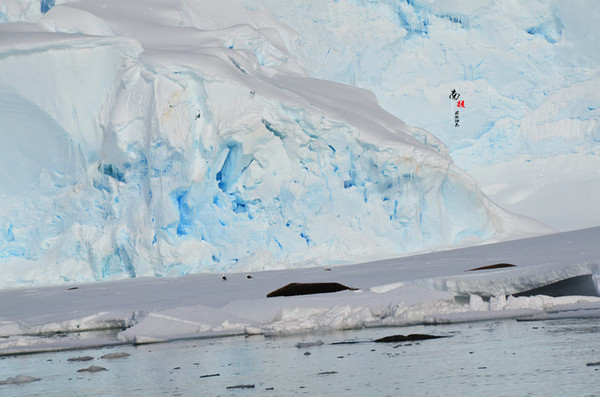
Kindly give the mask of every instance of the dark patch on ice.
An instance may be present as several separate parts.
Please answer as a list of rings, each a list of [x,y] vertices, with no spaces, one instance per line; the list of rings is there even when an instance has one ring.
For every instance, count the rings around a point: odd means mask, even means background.
[[[97,366],[92,366],[94,365],[90,366],[90,367],[78,370],[77,372],[87,372],[94,373],[103,371],[107,371],[107,369],[103,367]]]
[[[530,290],[513,294],[514,297],[524,296],[545,295],[553,297],[578,295],[579,296],[598,296],[592,276],[593,275],[583,275],[574,277],[573,277]]]
[[[246,384],[242,385],[228,386],[227,389],[244,389],[255,388],[255,385],[253,384]]]
[[[366,341],[344,341],[340,342],[334,342],[330,344],[332,345],[341,345],[354,344],[363,343]]]
[[[83,362],[90,361],[94,359],[94,357],[90,356],[82,356],[80,357],[75,357],[67,359],[68,362]]]
[[[240,64],[240,63],[235,60],[232,56],[228,56],[228,58],[236,68],[242,72],[243,74],[248,75],[248,73]]]
[[[280,131],[277,130],[271,123],[264,119],[262,119],[262,122],[266,129],[272,133],[274,135],[282,140],[285,138],[285,134],[284,134]],[[289,227],[289,222],[285,225]]]
[[[395,335],[389,336],[374,340],[374,342],[380,343],[399,342],[416,341],[432,339],[445,338],[449,336],[430,335],[426,334],[410,334],[408,335]]]
[[[516,267],[516,265],[507,263],[496,263],[498,264],[488,265],[471,269],[467,270],[468,271],[473,271],[484,270],[495,269],[512,267]]]
[[[202,378],[217,377],[221,375],[218,373],[214,374],[201,375],[199,378]]]
[[[345,290],[358,290],[358,288],[349,287],[338,283],[328,282],[323,283],[291,283],[283,287],[269,293],[266,297],[290,296],[314,294],[339,292]]]
[[[102,173],[119,181],[125,183],[124,173],[115,166],[111,164],[101,164],[98,166],[98,170]]]
[[[111,353],[101,356],[102,359],[115,359],[124,358],[130,356],[130,354],[128,353],[121,352],[119,353]]]

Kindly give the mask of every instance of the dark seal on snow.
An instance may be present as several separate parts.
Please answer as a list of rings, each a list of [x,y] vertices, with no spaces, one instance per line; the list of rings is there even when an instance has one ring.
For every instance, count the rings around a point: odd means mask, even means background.
[[[466,270],[469,271],[474,271],[483,270],[496,269],[503,268],[514,267],[517,265],[506,263],[496,263],[498,264],[489,265]]]
[[[291,283],[283,287],[269,293],[266,297],[290,296],[314,294],[338,292],[344,290],[357,290],[360,288],[353,288],[338,283],[330,282],[325,282],[321,283]]]

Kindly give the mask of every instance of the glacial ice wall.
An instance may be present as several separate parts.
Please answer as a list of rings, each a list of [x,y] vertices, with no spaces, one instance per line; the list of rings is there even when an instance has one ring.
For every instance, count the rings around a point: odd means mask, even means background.
[[[409,126],[380,108],[373,93],[346,85],[309,78],[281,38],[296,34],[269,15],[243,8],[237,2],[156,1],[139,4],[134,1],[111,0],[100,3],[85,0],[58,3],[44,13],[27,2],[9,14],[15,23],[0,23],[0,126],[3,154],[0,158],[0,263],[3,273],[2,286],[145,276],[170,276],[205,271],[237,271],[349,263],[453,245],[546,231],[534,222],[508,213],[486,199],[471,178],[453,164],[445,144],[425,130]]]
[[[383,107],[408,124],[421,127],[431,132],[447,145],[456,164],[474,176],[483,191],[502,206],[541,220],[561,230],[600,225],[600,212],[596,203],[600,190],[600,76],[598,43],[600,39],[600,4],[596,1],[468,1],[452,2],[429,0],[343,0],[332,2],[294,2],[295,8],[275,0],[242,0],[246,6],[274,16],[292,28],[297,34],[283,37],[290,50],[311,76],[350,84],[373,91]],[[463,109],[447,96],[455,89],[466,103]],[[454,113],[459,110],[459,127],[455,126]]]

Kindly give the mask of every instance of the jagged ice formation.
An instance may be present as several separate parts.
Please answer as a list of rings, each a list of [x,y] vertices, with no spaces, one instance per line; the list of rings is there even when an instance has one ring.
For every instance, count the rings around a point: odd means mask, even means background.
[[[0,207],[0,262],[4,286],[132,277],[179,275],[196,272],[282,268],[356,262],[452,245],[538,233],[547,230],[535,223],[502,210],[481,193],[472,179],[453,164],[445,145],[426,130],[408,126],[380,108],[373,93],[341,84],[309,78],[282,39],[295,33],[270,16],[241,7],[236,2],[160,1],[87,1],[59,2],[46,10],[39,2],[7,2],[1,11],[0,38],[0,139],[2,143]]]
[[[455,2],[428,0],[345,0],[322,2],[295,2],[293,7],[276,0],[242,0],[246,6],[274,16],[295,30],[296,35],[284,36],[285,44],[311,76],[358,86],[375,92],[383,108],[407,123],[427,129],[447,145],[455,163],[473,176],[486,194],[503,207],[536,218],[561,231],[600,225],[600,211],[597,204],[600,188],[600,55],[598,48],[600,37],[600,3],[594,0],[571,1],[553,0],[510,1],[470,0]],[[456,102],[447,98],[453,89],[460,93],[466,107],[458,109]],[[459,127],[455,126],[454,113],[459,110]]]

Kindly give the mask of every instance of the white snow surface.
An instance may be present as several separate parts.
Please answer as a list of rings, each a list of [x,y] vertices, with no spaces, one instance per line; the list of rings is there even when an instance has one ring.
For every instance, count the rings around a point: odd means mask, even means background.
[[[436,0],[347,0],[315,2],[267,0],[241,0],[248,7],[274,16],[294,30],[295,35],[282,36],[290,52],[311,76],[350,84],[374,91],[384,108],[407,123],[428,130],[446,144],[456,164],[471,174],[489,197],[503,207],[540,220],[562,231],[600,225],[600,210],[597,205],[600,182],[600,36],[600,2],[593,0],[539,0],[517,1],[469,0],[454,1]],[[455,89],[464,101],[464,108],[460,108],[448,96]],[[454,111],[459,111],[459,126],[455,128]]]
[[[248,271],[341,264],[394,257],[408,253],[544,233],[549,228],[499,208],[480,191],[473,179],[454,164],[446,146],[427,130],[409,126],[380,107],[373,92],[311,77],[300,58],[289,50],[301,35],[269,13],[233,1],[152,0],[60,1],[7,0],[0,5],[0,161],[0,288],[149,276],[176,276],[199,272]]]
[[[7,289],[0,292],[0,354],[8,354],[102,346],[119,344],[165,342],[179,339],[239,335],[276,335],[369,327],[447,323],[521,317],[526,320],[596,317],[600,314],[600,227],[577,231],[348,266],[253,272],[251,279],[244,273],[229,273],[225,282],[219,275],[201,274],[169,278],[152,277],[102,282],[64,286]],[[337,282],[360,290],[299,296],[267,298],[266,294],[292,282]],[[524,296],[512,295],[560,282],[579,280],[583,277],[592,284],[592,291],[576,283],[561,294]],[[469,269],[499,263],[511,263],[514,267],[474,271]],[[113,329],[116,336],[98,335],[90,330]],[[61,331],[60,337],[52,335]]]

